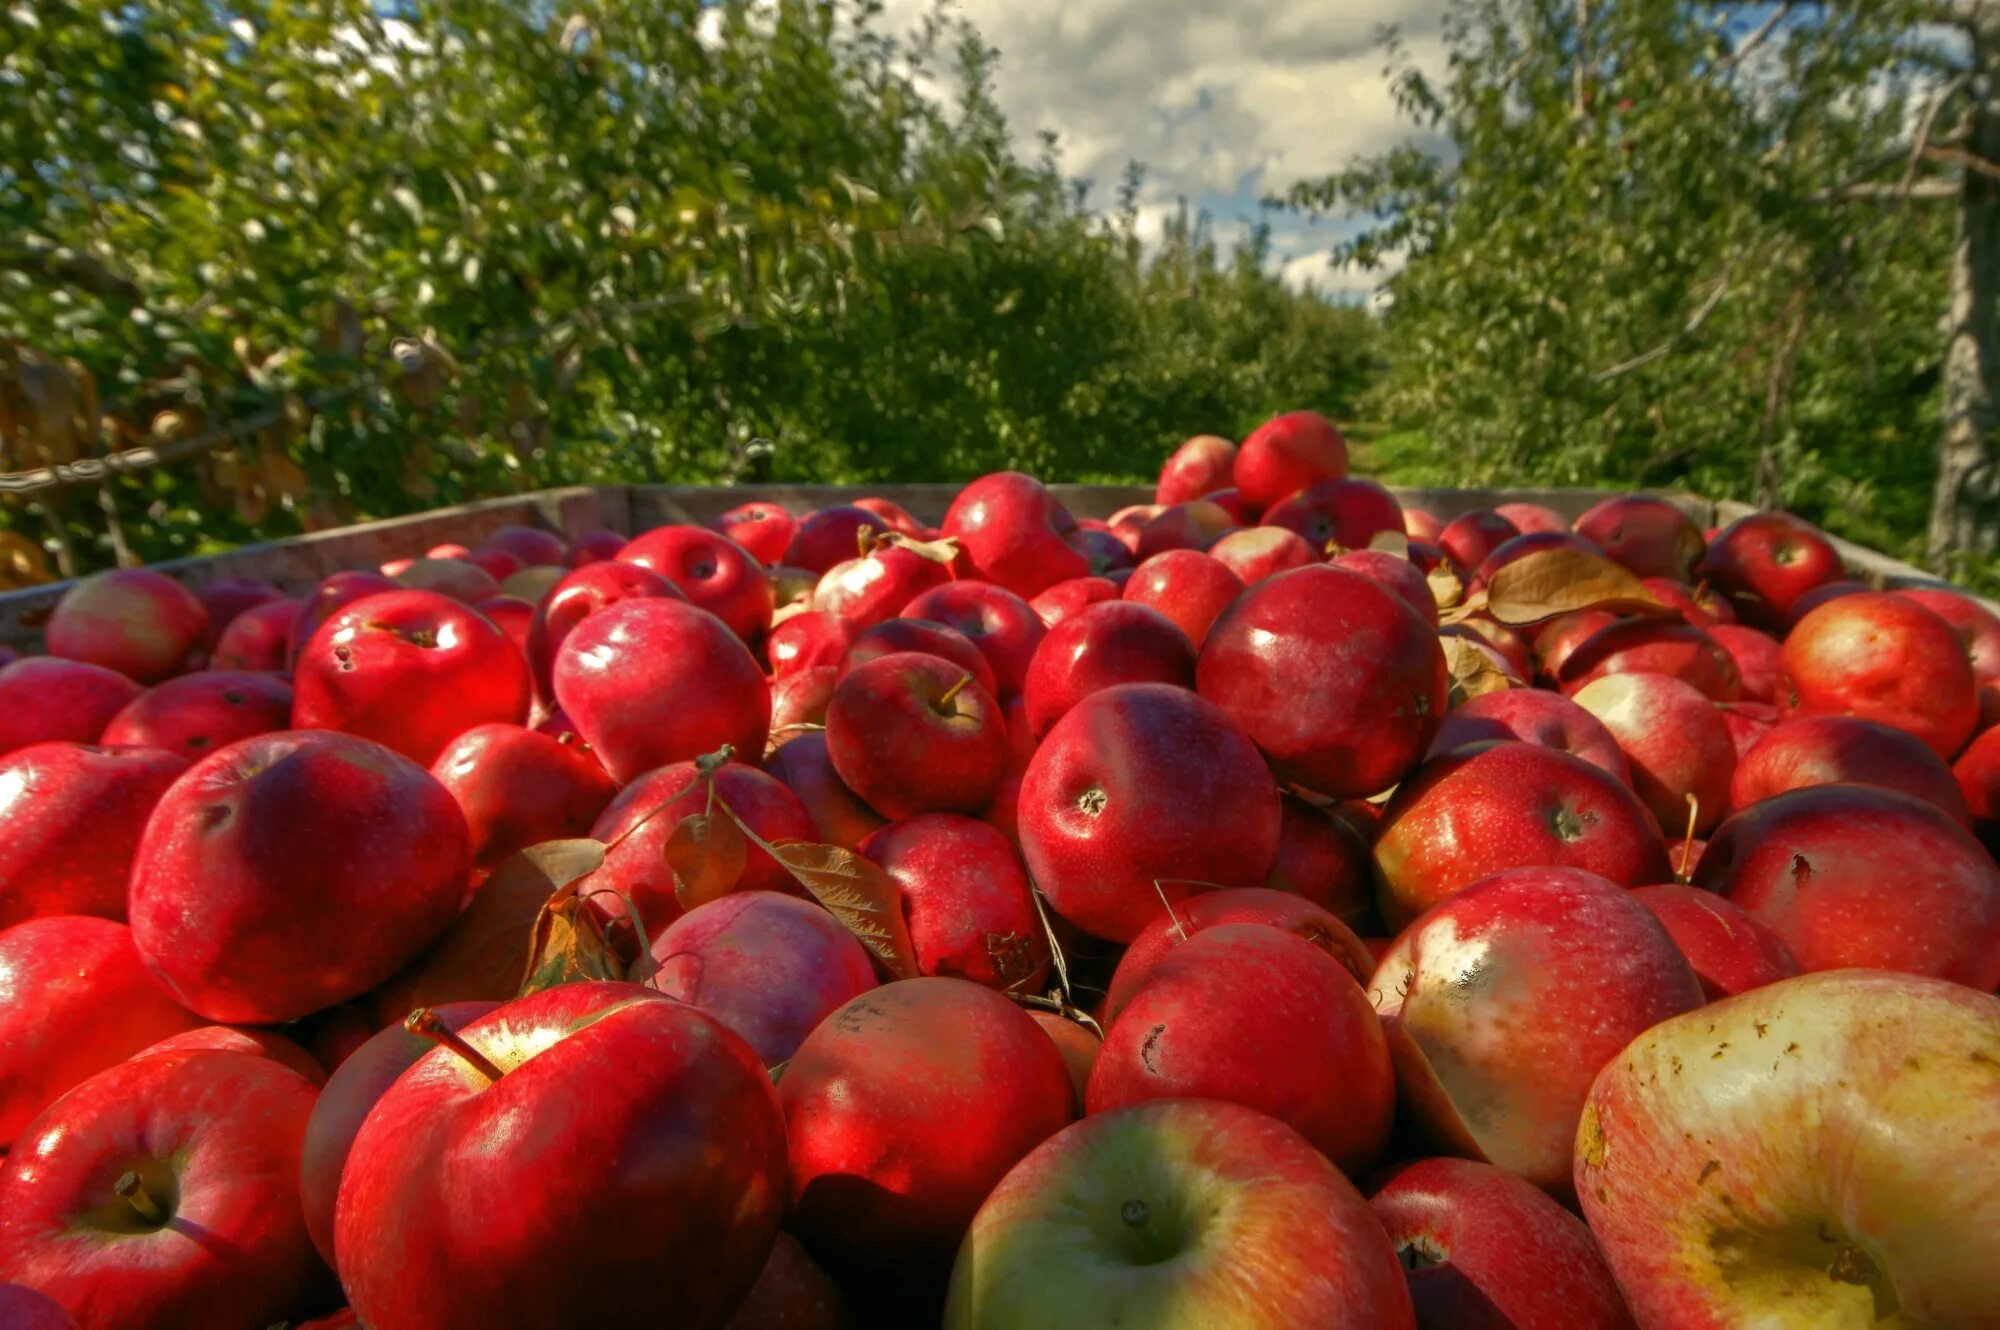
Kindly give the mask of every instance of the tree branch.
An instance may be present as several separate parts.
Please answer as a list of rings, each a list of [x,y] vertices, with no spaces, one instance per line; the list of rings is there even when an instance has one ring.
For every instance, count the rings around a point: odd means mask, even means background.
[[[1605,382],[1665,358],[1696,332],[1719,304],[1729,287],[1728,275],[1724,274],[1715,281],[1713,291],[1678,333],[1664,342],[1637,356],[1592,374],[1594,382]]]
[[[1876,201],[1889,202],[1905,200],[1935,201],[1954,200],[1960,197],[1961,187],[1952,180],[1932,179],[1917,182],[1907,187],[1899,183],[1862,181],[1824,192],[1815,197],[1819,202],[1853,201]]]
[[[1797,0],[1784,0],[1777,8],[1758,28],[1754,30],[1726,56],[1712,67],[1711,73],[1718,73],[1730,70],[1739,64],[1768,39],[1777,28],[1796,8]]]
[[[1899,188],[1902,196],[1907,200],[1920,163],[1930,149],[1933,127],[1944,103],[1967,83],[1967,76],[1960,74],[1945,82],[1931,98],[1920,121]]]

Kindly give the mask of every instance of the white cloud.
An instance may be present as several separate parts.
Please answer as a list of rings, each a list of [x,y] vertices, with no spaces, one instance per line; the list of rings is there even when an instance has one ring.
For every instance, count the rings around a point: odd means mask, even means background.
[[[1375,38],[1381,24],[1399,24],[1411,54],[1429,67],[1443,63],[1438,26],[1445,0],[953,0],[950,10],[971,20],[1002,56],[997,97],[1024,143],[1045,128],[1062,136],[1064,170],[1095,181],[1101,206],[1130,159],[1148,166],[1146,200],[1186,197],[1203,206],[1272,190],[1339,168],[1355,155],[1383,149],[1408,133],[1394,109]],[[891,32],[911,29],[930,5],[930,0],[887,0],[884,23]]]
[[[1296,290],[1311,288],[1333,299],[1367,305],[1371,309],[1385,308],[1391,298],[1384,286],[1403,267],[1406,256],[1401,250],[1384,255],[1382,265],[1368,270],[1351,264],[1334,267],[1331,248],[1313,251],[1285,259],[1277,267],[1278,276],[1288,286]]]

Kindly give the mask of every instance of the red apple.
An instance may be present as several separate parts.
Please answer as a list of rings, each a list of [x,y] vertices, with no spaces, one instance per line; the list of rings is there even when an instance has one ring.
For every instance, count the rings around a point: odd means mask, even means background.
[[[846,1330],[850,1323],[846,1301],[839,1286],[813,1260],[798,1241],[781,1229],[755,1285],[721,1330]]]
[[[1787,943],[1804,971],[1860,966],[1939,976],[1990,992],[2000,984],[2000,868],[1964,828],[1933,805],[1902,793],[1870,786],[1822,785],[1780,793],[1734,815],[1715,833],[1694,874],[1694,884],[1716,891],[1767,925]]]
[[[1383,1030],[1358,982],[1314,942],[1262,923],[1228,923],[1207,927],[1174,946],[1149,967],[1108,1030],[1088,1084],[1086,1106],[1094,1114],[1156,1099],[1218,1099],[1258,1109],[1285,1122],[1350,1175],[1376,1161],[1387,1144],[1394,1102],[1393,1076]]]
[[[1156,491],[1156,502],[1163,506],[1185,502],[1234,485],[1233,471],[1237,448],[1230,440],[1211,434],[1192,436],[1179,446],[1163,465]]]
[[[437,559],[425,558],[416,560],[394,574],[393,579],[400,588],[427,591],[470,606],[499,594],[499,580],[484,570],[457,559]]]
[[[1430,750],[1431,757],[1473,744],[1499,740],[1520,740],[1577,756],[1627,783],[1631,778],[1630,768],[1616,738],[1595,715],[1573,701],[1555,693],[1530,689],[1508,689],[1469,698],[1452,709],[1445,717]]]
[[[1568,519],[1546,506],[1523,502],[1511,502],[1496,505],[1493,511],[1515,525],[1522,534],[1569,531],[1571,525]]]
[[[1122,587],[1106,577],[1088,576],[1057,583],[1034,597],[1029,603],[1046,627],[1051,628],[1094,604],[1121,599]]]
[[[817,583],[811,603],[814,610],[836,615],[859,630],[894,618],[902,607],[922,592],[947,580],[947,567],[910,550],[888,546],[833,566]]]
[[[1438,607],[1436,597],[1423,573],[1409,559],[1388,552],[1375,550],[1350,550],[1329,560],[1330,565],[1366,577],[1392,592],[1434,628],[1438,621]]]
[[[1254,747],[1213,704],[1172,685],[1139,683],[1111,687],[1083,698],[1051,729],[1025,771],[1019,802],[1020,842],[1033,879],[1056,911],[1086,932],[1114,941],[1130,941],[1166,900],[1179,900],[1205,887],[1261,885],[1276,859],[1282,817],[1276,785]]]
[[[631,899],[640,909],[643,924],[651,932],[664,927],[681,914],[676,875],[666,856],[667,842],[683,819],[710,810],[709,791],[698,781],[696,764],[688,760],[664,766],[633,781],[604,808],[589,833],[611,847],[601,868],[584,880],[583,891],[605,890]],[[765,841],[816,839],[816,831],[805,806],[784,783],[752,766],[732,761],[715,769],[714,795]],[[760,847],[747,845],[743,870],[734,887],[740,890],[798,892],[802,890],[787,870]],[[624,913],[624,903],[603,898],[599,903],[614,914]]]
[[[1403,511],[1405,535],[1413,542],[1425,542],[1435,546],[1446,524],[1434,514],[1424,509],[1405,507]]]
[[[987,657],[997,688],[994,695],[1002,701],[1020,691],[1032,656],[1048,629],[1026,600],[1002,587],[979,581],[956,581],[924,591],[901,609],[900,617],[944,624],[966,637]]]
[[[822,666],[838,666],[844,658],[860,626],[831,612],[807,611],[792,616],[772,629],[765,643],[765,652],[774,681],[790,674]]]
[[[7,1283],[0,1285],[0,1323],[12,1330],[79,1330],[77,1324],[60,1304],[42,1293],[22,1285]]]
[[[754,1285],[772,1246],[785,1203],[784,1125],[763,1067],[747,1044],[712,1018],[636,984],[590,982],[561,985],[505,1004],[453,1036],[474,1058],[448,1045],[421,1057],[379,1100],[354,1141],[340,1186],[334,1236],[341,1277],[354,1309],[371,1330],[481,1330],[498,1325],[646,1327],[663,1320],[718,1327]]]
[[[1758,920],[1724,898],[1703,889],[1679,884],[1663,884],[1635,888],[1630,895],[1658,918],[1695,971],[1710,1001],[1748,991],[1800,973],[1797,962],[1782,939]]]
[[[974,576],[1004,588],[1025,599],[1061,581],[1086,575],[1091,571],[1087,559],[1074,542],[1076,521],[1036,478],[1017,472],[1000,472],[984,476],[965,486],[949,506],[942,525],[943,534],[957,539]]]
[[[886,528],[883,518],[867,509],[852,505],[838,505],[817,509],[798,521],[790,541],[778,563],[818,575],[860,552],[862,531],[879,532]]]
[[[1347,475],[1348,461],[1346,442],[1332,422],[1312,411],[1295,411],[1273,417],[1244,439],[1237,453],[1231,478],[1248,509],[1260,512],[1317,482],[1341,479]]]
[[[1557,685],[1561,668],[1571,654],[1600,630],[1618,621],[1616,616],[1607,611],[1587,610],[1560,616],[1535,629],[1531,644],[1533,653],[1538,663],[1538,677],[1552,687]]]
[[[980,649],[962,633],[944,624],[909,618],[895,618],[873,626],[856,635],[838,661],[838,677],[843,677],[857,666],[881,656],[903,652],[920,652],[944,659],[973,674],[975,681],[990,692],[995,692],[995,682],[991,666]]]
[[[1366,797],[1394,785],[1426,752],[1445,709],[1448,675],[1443,652],[1426,622],[1396,596],[1359,574],[1317,564],[1277,575],[1245,591],[1215,623],[1199,655],[1197,689],[1261,749],[1280,778],[1333,797]]]
[[[606,530],[593,530],[576,537],[565,565],[574,568],[615,558],[628,541],[623,534]]]
[[[830,1013],[876,985],[875,967],[865,946],[818,904],[768,890],[741,890],[696,906],[655,936],[650,948],[658,970],[648,983],[662,993],[700,1009],[743,1038],[768,1068],[789,1061],[808,1034]]]
[[[299,1147],[317,1091],[305,1078],[266,1057],[231,1051],[193,1050],[129,1060],[95,1075],[53,1105],[27,1129],[0,1175],[0,1267],[11,1280],[38,1289],[73,1311],[81,1325],[122,1330],[261,1330],[310,1300],[323,1274],[306,1232],[299,1203]]]
[[[730,744],[744,761],[756,761],[764,751],[772,711],[769,686],[751,653],[721,619],[697,607],[665,598],[645,597],[612,605],[581,621],[557,651],[552,672],[555,698],[616,781],[627,782],[658,766],[689,760]]]
[[[528,601],[516,596],[502,594],[476,603],[473,608],[492,625],[499,629],[525,659],[536,607]]]
[[[1945,620],[1956,632],[1964,644],[1976,677],[1982,685],[2000,682],[2000,618],[1969,596],[1950,588],[1939,586],[1902,587],[1893,593],[1922,605]]]
[[[1129,600],[1098,604],[1054,627],[1038,648],[1024,684],[1025,715],[1032,735],[1046,734],[1060,718],[1086,696],[1121,683],[1156,682],[1192,689],[1194,683],[1196,652],[1186,633],[1158,610]]]
[[[1395,1252],[1353,1185],[1292,1129],[1267,1115],[1230,1103],[1184,1100],[1148,1103],[1088,1118],[1055,1136],[1014,1168],[980,1207],[957,1257],[944,1318],[945,1330],[1041,1330],[1053,1326],[1323,1328],[1327,1330],[1415,1330],[1409,1295]]]
[[[1135,560],[1142,561],[1172,550],[1204,551],[1238,525],[1227,509],[1212,500],[1196,500],[1165,508],[1146,521],[1132,550]]]
[[[504,549],[488,547],[467,553],[463,557],[464,561],[482,570],[499,582],[504,583],[507,579],[520,572],[527,566],[519,557]]]
[[[961,977],[1004,992],[1039,993],[1052,959],[1018,851],[1008,838],[981,820],[945,813],[929,813],[894,822],[870,835],[859,847],[860,853],[877,863],[899,885],[917,966],[922,975]]]
[[[270,1030],[242,1026],[208,1025],[165,1037],[132,1056],[141,1058],[204,1050],[240,1052],[268,1058],[302,1076],[316,1088],[323,1086],[327,1077],[326,1071],[306,1049],[293,1040]]]
[[[1208,555],[1225,566],[1245,585],[1253,584],[1277,573],[1320,561],[1319,552],[1297,533],[1278,526],[1258,526],[1229,531],[1208,548]]]
[[[865,496],[854,500],[854,506],[872,514],[878,519],[879,529],[897,532],[921,539],[935,538],[936,534],[914,518],[902,505],[890,500],[874,496]]]
[[[473,609],[434,592],[415,590],[374,595],[350,604],[327,619],[301,651],[295,667],[294,727],[344,731],[382,744],[420,763],[429,764],[458,735],[483,722],[523,723],[534,689],[526,660],[515,644]]]
[[[1738,764],[1742,762],[1756,742],[1781,720],[1778,709],[1770,705],[1745,701],[1717,705],[1717,710],[1730,732]]]
[[[277,586],[262,578],[223,577],[207,583],[194,591],[206,613],[208,625],[202,641],[202,650],[212,650],[221,633],[243,613],[259,605],[285,599],[284,594]]]
[[[288,668],[324,621],[351,603],[366,597],[402,589],[388,576],[362,570],[334,573],[319,583],[303,602],[290,634],[286,656]]]
[[[174,1001],[147,971],[125,925],[96,917],[48,916],[0,930],[0,1050],[0,1148],[16,1142],[36,1115],[79,1083],[169,1035],[200,1027],[204,1022]]]
[[[1989,849],[2000,843],[2000,738],[1993,737],[1999,730],[1989,728],[1975,739],[1953,764],[1953,775],[1965,801],[1972,827]]]
[[[1575,868],[1526,867],[1483,878],[1423,915],[1396,940],[1368,987],[1388,1032],[1401,1103],[1432,1140],[1447,1151],[1495,1164],[1562,1198],[1569,1193],[1571,1148],[1592,1080],[1628,1041],[1661,1020],[1703,1005],[1703,992],[1695,974],[1660,922],[1617,883]]]
[[[1323,808],[1292,794],[1282,795],[1282,817],[1278,854],[1267,880],[1272,888],[1298,895],[1327,910],[1352,929],[1373,925],[1372,857],[1367,833],[1335,809]]]
[[[1782,664],[1782,646],[1776,639],[1754,628],[1727,623],[1716,623],[1705,628],[1708,636],[1728,654],[1736,668],[1740,683],[1740,697],[1745,702],[1772,703],[1777,702]]]
[[[1443,1329],[1470,1326],[1516,1327],[1520,1330],[1628,1330],[1634,1324],[1589,1227],[1540,1190],[1502,1169],[1469,1160],[1430,1157],[1401,1165],[1377,1180],[1368,1203],[1394,1243],[1406,1273],[1419,1327]]]
[[[774,566],[781,562],[796,533],[798,522],[781,504],[765,501],[752,501],[728,510],[715,520],[715,529],[749,553],[763,565]]]
[[[463,559],[471,553],[470,547],[450,541],[432,547],[424,552],[424,557],[431,559]]]
[[[1765,731],[1737,766],[1730,787],[1730,805],[1739,810],[1788,790],[1837,783],[1873,785],[1901,791],[1931,803],[1962,824],[1970,824],[1966,801],[1949,766],[1914,736],[1889,726],[1851,716],[1827,715],[1793,719]]]
[[[1574,1182],[1582,1209],[1639,1324],[1650,1327],[1845,1326],[1981,1326],[1991,1323],[2000,1201],[1992,1161],[2000,1143],[2000,998],[1932,980],[1865,970],[1793,978],[1656,1025],[1608,1063],[1592,1089],[1575,1144]]]
[[[839,672],[836,667],[828,665],[794,672],[773,681],[771,686],[772,706],[770,745],[781,745],[798,735],[807,726],[824,726],[826,712],[838,682]]]
[[[1204,892],[1178,903],[1170,913],[1163,906],[1123,951],[1109,983],[1100,1018],[1114,1024],[1155,966],[1165,956],[1202,930],[1228,924],[1260,924],[1296,935],[1323,947],[1361,984],[1371,977],[1376,963],[1347,925],[1321,906],[1293,892],[1257,887]]]
[[[1741,696],[1741,681],[1732,656],[1705,631],[1675,619],[1623,619],[1601,628],[1567,654],[1556,673],[1562,689],[1570,694],[1602,676],[1627,673],[1653,673],[1674,677],[1716,702],[1733,702]]]
[[[1245,587],[1241,580],[1220,561],[1193,550],[1169,550],[1164,554],[1155,554],[1138,567],[1124,589],[1124,600],[1158,610],[1198,648],[1208,633],[1208,628]]]
[[[1301,536],[1314,549],[1330,553],[1338,549],[1365,549],[1375,537],[1386,532],[1402,532],[1401,509],[1387,491],[1372,481],[1352,478],[1320,481],[1272,506],[1264,515],[1264,525],[1283,527]]]
[[[58,601],[43,631],[49,655],[106,667],[142,683],[154,682],[180,672],[208,629],[208,613],[193,593],[170,577],[146,568],[121,568],[95,574],[72,585]]]
[[[804,732],[766,757],[763,770],[792,790],[807,811],[817,832],[809,838],[853,850],[871,832],[887,823],[884,819],[842,783],[832,764],[824,732]]]
[[[846,1263],[910,1278],[949,1260],[981,1202],[1020,1159],[1071,1121],[1073,1093],[1065,1063],[1049,1038],[1019,1006],[995,991],[957,978],[920,978],[886,985],[855,998],[823,1021],[803,1042],[777,1085],[788,1129],[793,1207],[789,1224],[809,1247]]]
[[[1462,515],[1445,526],[1434,541],[1446,554],[1467,568],[1477,568],[1499,547],[1522,533],[1510,520],[1491,510],[1480,509]]]
[[[1007,768],[1007,738],[997,702],[968,671],[950,661],[920,652],[901,652],[867,661],[848,672],[838,683],[827,711],[827,749],[842,782],[883,815],[895,819],[929,811],[977,812],[993,799]]]
[[[561,537],[549,531],[522,525],[508,525],[500,528],[486,538],[486,547],[507,551],[520,559],[524,566],[563,565],[568,561],[569,548]]]
[[[210,668],[223,671],[283,671],[287,669],[291,635],[305,604],[297,599],[283,598],[254,605],[234,617],[220,633],[210,657]]]
[[[1727,809],[1736,758],[1733,737],[1713,703],[1690,686],[1664,674],[1626,673],[1602,676],[1572,693],[1572,700],[1599,720],[1611,733],[1628,760],[1633,787],[1660,825],[1678,830],[1692,817],[1694,831],[1701,835],[1719,823]]]
[[[1853,579],[1845,579],[1819,584],[1793,602],[1787,618],[1788,624],[1794,626],[1809,613],[1820,605],[1836,599],[1860,593],[1868,593],[1875,590],[1867,584]]]
[[[769,627],[773,611],[772,590],[756,557],[720,533],[693,525],[658,527],[632,540],[621,552],[618,559],[653,570],[674,584],[691,603],[717,616],[745,643],[755,643]]]
[[[0,928],[48,915],[90,915],[122,921],[126,914],[128,881],[141,835],[161,795],[188,767],[187,759],[162,749],[94,747],[64,742],[34,744],[0,757],[0,823],[7,831],[0,839]]]
[[[593,756],[580,747],[512,724],[486,724],[467,730],[443,749],[430,772],[458,803],[470,832],[475,865],[490,866],[535,843],[585,835],[618,789]]]
[[[1644,494],[1627,494],[1603,500],[1576,519],[1572,529],[1598,546],[1605,554],[1641,578],[1669,578],[1687,581],[1706,550],[1700,529],[1682,508],[1664,499]]]
[[[110,721],[142,692],[141,687],[125,676],[99,666],[47,657],[31,657],[0,665],[0,754],[38,743],[59,740],[95,744]]]
[[[242,738],[290,727],[294,699],[291,685],[267,673],[206,671],[163,682],[127,705],[106,727],[99,742],[108,747],[146,747],[168,750],[189,759],[201,757]]]
[[[582,620],[609,606],[630,599],[655,597],[683,601],[687,598],[678,587],[654,570],[621,559],[587,565],[564,576],[539,603],[529,634],[528,655],[542,696],[551,696],[554,659],[563,642]]]
[[[1076,1111],[1081,1112],[1088,1080],[1102,1046],[1102,1038],[1093,1028],[1068,1015],[1036,1007],[1029,1007],[1028,1013],[1050,1038],[1063,1058],[1071,1080]]]
[[[1757,512],[1738,519],[1714,538],[1695,572],[1729,598],[1745,622],[1757,627],[1780,627],[1786,622],[1796,599],[1820,584],[1840,578],[1845,571],[1839,554],[1818,529],[1800,519],[1782,512]]]
[[[1642,579],[1642,584],[1655,600],[1673,609],[1684,621],[1704,629],[1710,629],[1719,624],[1735,624],[1735,613],[1729,602],[1705,584],[1694,586],[1671,578],[1656,577]]]
[[[1395,930],[1475,882],[1504,870],[1540,866],[1582,869],[1627,886],[1667,880],[1671,875],[1659,825],[1627,785],[1584,759],[1535,744],[1507,741],[1470,745],[1429,760],[1399,788],[1387,807],[1374,849],[1382,917]]]
[[[368,991],[409,962],[457,916],[469,873],[470,845],[464,817],[450,794],[424,769],[386,748],[356,737],[323,731],[286,731],[243,740],[196,763],[162,796],[138,848],[129,901],[134,942],[171,994],[212,1022],[273,1023],[291,1020]]]
[[[1854,715],[1890,725],[1915,735],[1948,762],[1972,735],[1978,716],[1977,685],[1970,662],[1952,627],[1927,608],[1893,593],[1868,592],[1843,597],[1809,612],[1788,634],[1782,652],[1781,703],[1791,715]]]
[[[430,1037],[410,1031],[400,1021],[373,1034],[328,1077],[307,1121],[301,1149],[300,1180],[301,1210],[314,1247],[329,1267],[335,1264],[335,1216],[341,1178],[355,1139],[368,1115],[404,1071],[438,1046]],[[456,1033],[501,1005],[492,1001],[468,1001],[436,1007],[433,1013],[444,1028]]]

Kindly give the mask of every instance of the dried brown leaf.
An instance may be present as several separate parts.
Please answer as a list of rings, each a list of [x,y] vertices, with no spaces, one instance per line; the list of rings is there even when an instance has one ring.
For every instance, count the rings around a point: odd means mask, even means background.
[[[402,1009],[476,999],[507,1000],[517,993],[530,956],[537,922],[544,907],[559,895],[572,895],[571,886],[603,864],[606,846],[590,838],[547,842],[526,848],[503,862],[486,880],[468,908],[419,964]]]
[[[629,979],[629,972],[609,942],[603,917],[585,901],[572,893],[558,893],[548,900],[537,917],[531,937],[529,959],[517,993],[521,996],[569,983]]]
[[[958,540],[954,537],[944,537],[930,541],[919,540],[899,531],[886,531],[875,538],[875,549],[895,548],[904,550],[926,560],[941,564],[951,564],[957,557],[960,549]]]
[[[800,841],[782,841],[766,845],[768,852],[871,952],[891,976],[898,979],[915,978],[919,973],[903,907],[899,884],[871,860],[841,847]]]
[[[1465,585],[1454,570],[1448,564],[1440,563],[1432,568],[1425,576],[1425,580],[1440,611],[1452,609],[1460,605],[1465,595]]]
[[[1385,530],[1375,534],[1369,541],[1367,547],[1370,550],[1388,553],[1404,559],[1408,559],[1410,542],[1406,532],[1399,530]]]
[[[666,839],[665,856],[675,875],[675,894],[683,912],[724,895],[738,885],[747,864],[748,847],[742,833],[727,815],[699,813],[683,818]]]
[[[1453,706],[1470,698],[1515,687],[1518,683],[1477,643],[1459,636],[1445,636],[1440,638],[1450,672],[1450,701]]]
[[[1525,627],[1581,610],[1600,609],[1618,613],[1669,613],[1635,575],[1606,556],[1571,547],[1541,550],[1501,567],[1488,579],[1485,594],[1488,611],[1497,622],[1514,627]]]

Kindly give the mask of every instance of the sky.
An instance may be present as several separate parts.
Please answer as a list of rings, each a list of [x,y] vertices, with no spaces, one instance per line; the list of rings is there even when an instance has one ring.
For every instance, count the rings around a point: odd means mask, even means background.
[[[1222,233],[1258,215],[1258,198],[1343,167],[1356,155],[1380,151],[1408,136],[1391,99],[1377,34],[1382,25],[1396,24],[1412,57],[1430,69],[1443,64],[1439,27],[1445,0],[952,0],[951,10],[971,20],[1002,55],[996,93],[1026,154],[1038,152],[1037,135],[1046,128],[1060,135],[1065,173],[1095,181],[1092,204],[1108,209],[1127,161],[1137,159],[1148,169],[1140,231],[1154,236],[1181,198],[1209,213]],[[1326,256],[1341,224],[1273,214],[1274,264],[1296,285],[1309,280],[1344,299],[1368,299],[1386,273],[1332,270]],[[886,0],[884,20],[893,32],[913,26],[933,0]]]

